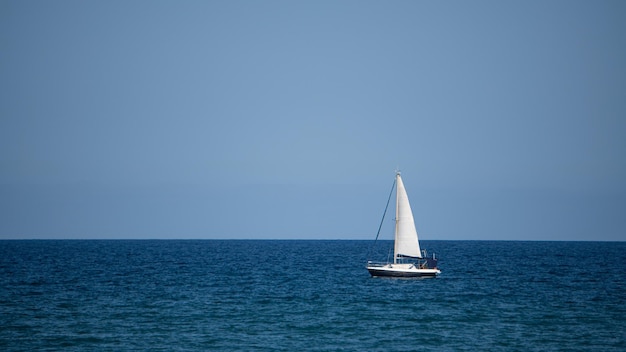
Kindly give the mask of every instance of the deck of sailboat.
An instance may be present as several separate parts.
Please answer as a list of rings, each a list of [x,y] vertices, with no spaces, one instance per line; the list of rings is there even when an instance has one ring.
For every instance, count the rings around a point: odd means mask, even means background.
[[[376,263],[368,263],[367,269],[372,276],[379,277],[434,277],[440,273],[440,269],[422,268],[414,264],[396,263],[380,264]]]

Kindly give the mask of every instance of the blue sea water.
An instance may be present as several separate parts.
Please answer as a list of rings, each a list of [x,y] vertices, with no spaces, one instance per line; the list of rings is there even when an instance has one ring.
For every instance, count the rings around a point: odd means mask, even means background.
[[[158,241],[0,241],[0,351],[119,351],[136,350],[167,351],[443,351],[626,351],[626,242],[546,242],[422,241],[422,247],[438,253],[442,274],[436,279],[371,278],[364,267],[371,241],[256,241],[252,240]],[[380,240],[374,255],[384,255],[391,242]]]

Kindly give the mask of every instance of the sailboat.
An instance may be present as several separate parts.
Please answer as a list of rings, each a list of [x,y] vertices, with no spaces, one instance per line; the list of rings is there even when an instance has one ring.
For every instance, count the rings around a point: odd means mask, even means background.
[[[376,239],[377,240],[395,185],[396,193],[396,209],[395,230],[394,251],[393,262],[373,262],[368,260],[367,265],[367,269],[373,277],[434,277],[441,273],[437,266],[437,260],[434,254],[429,258],[427,252],[421,250],[413,216],[406,190],[401,177],[400,172],[396,172],[395,180],[386,206]]]

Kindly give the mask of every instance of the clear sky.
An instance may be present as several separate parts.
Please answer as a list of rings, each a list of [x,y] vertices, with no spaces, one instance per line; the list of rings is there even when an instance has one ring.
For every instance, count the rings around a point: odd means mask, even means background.
[[[626,1],[322,1],[5,1],[0,1],[0,238],[227,238],[374,239],[395,171],[399,167],[412,203],[420,239],[585,240],[626,240]]]

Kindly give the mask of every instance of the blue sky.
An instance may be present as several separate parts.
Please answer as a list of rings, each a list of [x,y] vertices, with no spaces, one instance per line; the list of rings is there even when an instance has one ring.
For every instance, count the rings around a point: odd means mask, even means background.
[[[421,239],[570,240],[626,240],[626,2],[617,1],[70,1],[0,1],[0,238],[226,238],[373,239],[396,168],[401,168]]]

